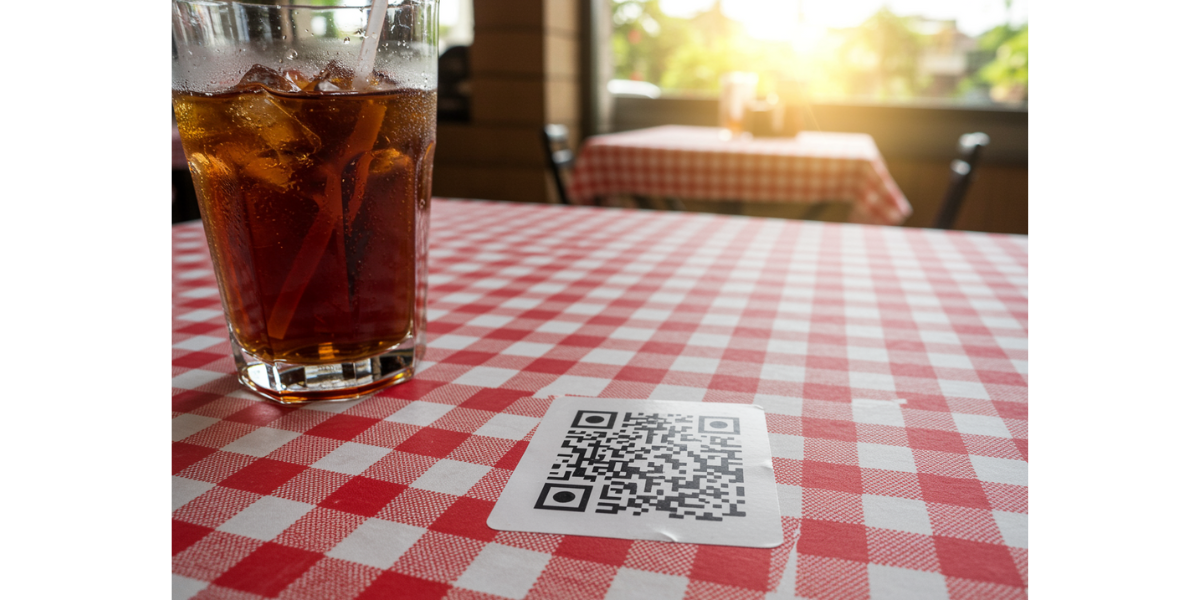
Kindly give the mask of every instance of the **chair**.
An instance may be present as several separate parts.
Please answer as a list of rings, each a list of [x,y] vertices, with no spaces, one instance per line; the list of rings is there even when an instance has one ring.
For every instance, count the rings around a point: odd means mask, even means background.
[[[438,122],[471,122],[471,95],[470,46],[451,46],[442,53],[438,60],[437,118]]]
[[[567,194],[565,180],[566,176],[574,167],[575,157],[569,145],[567,127],[559,124],[548,124],[543,128],[542,135],[544,151],[547,158],[547,165],[552,172],[560,204],[572,204]],[[652,209],[655,202],[649,198],[636,194],[631,197],[639,207],[645,209]],[[678,198],[663,198],[669,210],[682,211],[687,210]]]
[[[172,126],[172,224],[199,219],[201,217],[194,186],[182,146],[177,126]]]
[[[982,151],[990,142],[989,136],[983,133],[977,132],[962,135],[959,140],[959,158],[952,161],[950,182],[937,216],[932,228],[943,229],[952,229],[967,192],[975,176],[975,171]]]
[[[552,173],[557,191],[559,203],[564,204],[571,204],[566,191],[565,176],[574,166],[575,157],[569,145],[567,127],[559,124],[548,124],[543,128],[542,138],[548,166]]]

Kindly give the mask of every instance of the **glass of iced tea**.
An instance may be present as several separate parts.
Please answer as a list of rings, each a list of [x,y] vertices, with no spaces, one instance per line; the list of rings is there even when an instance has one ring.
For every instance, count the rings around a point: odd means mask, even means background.
[[[197,194],[241,382],[261,395],[285,403],[358,398],[411,377],[424,351],[427,239],[436,118],[437,0],[326,0],[307,7],[278,1],[174,0],[172,82],[174,111]]]

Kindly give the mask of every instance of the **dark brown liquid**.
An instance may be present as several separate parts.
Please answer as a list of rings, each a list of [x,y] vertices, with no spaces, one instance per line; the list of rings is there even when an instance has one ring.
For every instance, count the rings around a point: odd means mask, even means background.
[[[196,188],[208,240],[232,333],[245,349],[266,361],[317,364],[353,361],[376,355],[411,338],[424,325],[424,260],[435,136],[435,92],[407,89],[366,94],[278,93],[257,85],[217,96],[174,93],[176,118]]]

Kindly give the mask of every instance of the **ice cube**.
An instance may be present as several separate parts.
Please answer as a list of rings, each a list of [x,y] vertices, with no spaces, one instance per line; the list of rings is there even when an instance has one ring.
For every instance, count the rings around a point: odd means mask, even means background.
[[[287,77],[275,70],[256,63],[244,74],[242,78],[232,91],[240,91],[251,90],[257,87],[279,92],[298,92],[302,89]]]
[[[343,91],[343,88],[339,86],[333,82],[328,80],[319,81],[316,85],[316,90],[323,92],[336,92]]]
[[[256,148],[246,144],[230,142],[217,145],[213,156],[222,156],[230,165],[235,165],[241,174],[277,188],[285,189],[291,186],[293,174],[307,159],[299,158],[265,147]]]
[[[241,172],[266,184],[281,188],[291,187],[295,171],[312,162],[312,156],[322,147],[321,138],[288,111],[288,104],[298,102],[266,93],[241,94],[236,100],[237,106],[235,113],[241,130],[248,134],[257,136],[258,142],[250,142],[241,148],[228,148],[225,153],[241,168]]]
[[[313,79],[316,83],[315,87],[317,91],[328,92],[350,91],[353,87],[353,71],[349,68],[335,60],[331,60]]]
[[[228,211],[230,202],[240,196],[233,169],[227,165],[215,155],[209,155],[199,152],[195,152],[188,156],[189,171],[195,180],[197,189],[204,191],[210,201],[218,211]]]
[[[290,69],[283,72],[284,76],[301,90],[304,91],[311,91],[313,82],[310,78],[297,69]]]
[[[286,100],[267,94],[245,94],[237,99],[237,108],[235,113],[241,122],[257,134],[267,146],[276,151],[291,154],[311,154],[321,147],[321,138],[291,114],[283,104]]]
[[[377,69],[372,71],[371,75],[368,79],[368,84],[373,88],[380,90],[392,90],[399,89],[400,83],[396,80],[380,70]]]
[[[205,177],[208,171],[211,167],[211,162],[206,155],[200,152],[193,152],[187,159],[189,170],[193,177],[200,178]]]
[[[242,167],[259,156],[260,152],[269,152],[269,149],[264,149],[256,150],[245,144],[233,142],[226,142],[217,145],[214,154],[223,158],[227,162]]]
[[[370,166],[370,173],[374,175],[379,175],[388,174],[401,169],[411,169],[411,159],[404,154],[393,148],[386,148],[371,152],[369,156],[371,161]]]
[[[286,156],[275,154],[270,156],[258,157],[248,162],[242,169],[245,174],[262,182],[281,189],[286,189],[292,186],[292,178],[300,161],[288,159]]]

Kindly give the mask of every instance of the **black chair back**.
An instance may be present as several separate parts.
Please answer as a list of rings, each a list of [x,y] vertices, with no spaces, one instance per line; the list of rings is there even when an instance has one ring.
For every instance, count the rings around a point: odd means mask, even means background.
[[[471,80],[470,63],[470,46],[451,46],[438,58],[437,120],[441,122],[471,122],[471,105],[470,84]]]
[[[549,124],[543,128],[542,137],[547,163],[552,173],[558,195],[558,203],[567,204],[571,203],[567,194],[565,181],[566,175],[573,169],[575,157],[569,145],[568,135],[569,131],[566,126],[558,124]]]
[[[952,229],[969,188],[974,178],[982,151],[990,142],[990,138],[984,133],[976,132],[962,135],[959,140],[959,158],[952,161],[951,166],[950,182],[937,216],[932,227],[939,229]]]

